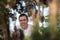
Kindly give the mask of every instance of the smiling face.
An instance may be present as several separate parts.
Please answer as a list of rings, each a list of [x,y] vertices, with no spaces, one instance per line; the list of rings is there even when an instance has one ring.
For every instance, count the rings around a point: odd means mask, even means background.
[[[28,21],[26,17],[27,16],[21,16],[19,19],[21,27],[24,29],[26,29],[28,25]]]

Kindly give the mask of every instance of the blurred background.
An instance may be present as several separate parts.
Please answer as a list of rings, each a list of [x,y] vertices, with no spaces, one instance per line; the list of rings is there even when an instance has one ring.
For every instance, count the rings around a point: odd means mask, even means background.
[[[15,25],[17,29],[18,29],[20,25],[19,22],[19,15],[24,13],[25,14],[27,15],[29,20],[28,23],[29,24],[34,25],[34,20],[39,19],[36,21],[40,21],[38,22],[40,30],[41,28],[45,28],[44,29],[51,26],[52,27],[55,29],[58,28],[60,28],[60,7],[59,3],[60,5],[60,0],[0,0],[0,40],[11,40],[11,35],[14,31],[14,29]],[[52,40],[51,38],[50,40]],[[38,26],[38,25],[37,24],[37,26]],[[50,29],[50,28],[49,27],[49,29]],[[50,32],[50,31],[49,30],[49,32]],[[53,33],[52,32],[52,34],[53,34]],[[59,37],[60,39],[60,36]]]

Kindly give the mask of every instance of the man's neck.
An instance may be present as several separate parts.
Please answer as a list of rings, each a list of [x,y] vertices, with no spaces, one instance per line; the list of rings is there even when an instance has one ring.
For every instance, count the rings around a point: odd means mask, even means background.
[[[24,27],[23,30],[25,30],[29,27],[27,25],[25,29]]]
[[[24,28],[21,27],[22,30],[26,30],[28,27],[28,25]]]

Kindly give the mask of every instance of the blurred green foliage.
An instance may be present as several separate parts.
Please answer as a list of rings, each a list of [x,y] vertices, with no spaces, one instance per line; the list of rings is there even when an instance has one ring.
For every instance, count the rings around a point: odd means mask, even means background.
[[[57,28],[55,32],[55,27],[49,25],[49,26],[45,28],[44,27],[36,28],[40,26],[38,26],[38,21],[37,21],[35,26],[33,27],[37,27],[32,31],[31,40],[60,40],[60,28]]]

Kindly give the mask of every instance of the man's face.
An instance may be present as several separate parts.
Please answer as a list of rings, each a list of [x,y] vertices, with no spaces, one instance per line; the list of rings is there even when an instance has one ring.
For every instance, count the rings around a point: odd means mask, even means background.
[[[26,17],[25,16],[21,16],[19,19],[21,27],[24,29],[28,28],[27,27],[28,21]]]

